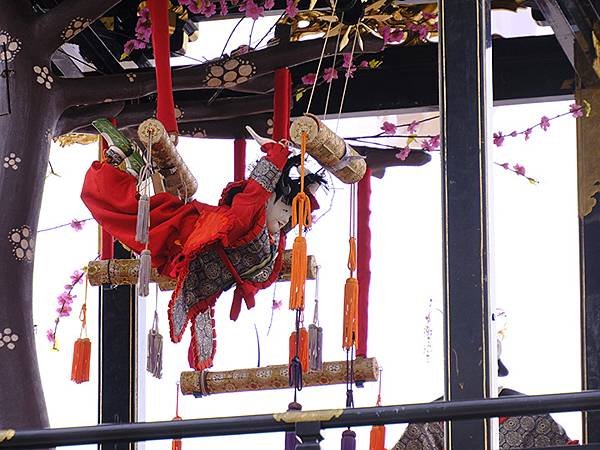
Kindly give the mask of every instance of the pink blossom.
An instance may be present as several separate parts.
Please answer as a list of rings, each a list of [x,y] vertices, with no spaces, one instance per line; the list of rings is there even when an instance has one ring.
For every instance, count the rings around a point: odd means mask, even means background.
[[[428,20],[435,19],[438,17],[437,13],[435,13],[423,12],[422,15],[423,19],[427,21]]]
[[[369,66],[369,62],[366,60],[364,60],[360,62],[359,67],[362,68],[368,68]]]
[[[395,157],[400,160],[403,161],[405,161],[409,155],[410,155],[411,151],[410,147],[408,145],[402,149],[401,150],[401,151],[395,154]]]
[[[313,85],[316,79],[316,74],[314,73],[308,73],[301,78],[302,83],[305,85]]]
[[[83,277],[84,273],[78,270],[77,270],[73,272],[73,273],[70,277],[71,281],[73,285],[78,284],[82,284],[83,282]]]
[[[201,11],[204,16],[208,18],[212,17],[216,12],[216,5],[210,1],[206,2],[204,2]]]
[[[429,33],[429,30],[426,25],[422,24],[418,24],[412,23],[408,25],[408,29],[418,34],[419,38],[422,40],[426,38],[428,33]]]
[[[540,126],[545,132],[550,126],[550,119],[546,116],[542,116],[541,120],[540,121]]]
[[[83,226],[83,224],[86,222],[83,220],[80,221],[76,219],[73,219],[70,223],[71,228],[75,230],[75,231],[79,231],[82,230]]]
[[[419,123],[418,122],[413,120],[408,126],[407,128],[407,132],[410,134],[416,134],[417,132],[418,127]]]
[[[142,9],[138,12],[139,20],[146,22],[149,22],[150,20],[150,11],[148,7]]]
[[[493,133],[493,143],[497,146],[499,147],[502,146],[504,141],[505,137],[502,133],[503,132]]]
[[[287,0],[285,11],[288,16],[288,17],[293,18],[298,14],[299,10],[294,0]]]
[[[515,131],[513,130],[510,134],[511,137],[516,137],[518,135],[517,131]]]
[[[395,124],[386,121],[385,120],[380,129],[383,130],[383,134],[393,135],[396,133],[397,127]]]
[[[530,139],[530,136],[532,132],[532,128],[529,128],[525,130],[524,135],[526,141]]]
[[[353,57],[351,53],[344,53],[343,56],[343,62],[342,67],[345,68],[350,68],[352,65]]]
[[[338,79],[338,73],[336,69],[331,67],[329,67],[325,69],[323,74],[323,78],[327,83],[331,83],[333,79]]]
[[[228,13],[228,9],[226,0],[219,0],[220,8],[220,15],[223,16],[227,15]]]
[[[357,68],[357,66],[352,66],[346,70],[345,74],[346,78],[353,78],[353,74],[356,72]]]
[[[124,48],[123,50],[124,56],[130,55],[133,50],[134,50],[134,46],[136,42],[135,38],[134,40],[129,40],[124,44]]]
[[[525,176],[525,167],[517,163],[513,165],[513,168],[514,170],[518,175]]]
[[[582,106],[577,104],[578,103],[574,103],[569,106],[570,110],[569,112],[571,113],[574,118],[578,118],[583,116],[583,108]]]
[[[274,7],[275,3],[275,1],[273,0],[265,0],[263,4],[263,5],[266,10],[270,10]]]
[[[279,310],[282,306],[282,300],[277,300],[273,299],[272,304],[272,310]]]
[[[245,4],[245,15],[248,17],[253,18],[251,19],[256,20],[264,15],[264,8],[259,6],[252,0],[247,0]]]
[[[68,292],[62,292],[57,298],[60,306],[69,305],[73,303],[74,298],[76,298],[76,295],[72,295]]]
[[[46,336],[49,342],[53,344],[55,344],[55,335],[53,330],[52,329],[48,329],[46,332]]]
[[[440,146],[440,135],[438,134],[439,135],[432,136],[429,141],[429,143],[433,150],[434,149],[438,149]]]
[[[57,314],[58,312],[59,317],[69,317],[72,310],[73,309],[69,306],[68,306],[65,305],[61,307],[56,309]]]
[[[425,140],[421,142],[421,148],[425,151],[433,151],[434,149],[431,144],[431,141],[429,140]]]
[[[509,170],[509,164],[505,162],[506,163],[498,164],[506,170]]]
[[[401,42],[404,37],[404,33],[402,30],[398,30],[392,31],[390,27],[387,25],[380,30],[380,34],[383,36],[384,45],[395,42]]]

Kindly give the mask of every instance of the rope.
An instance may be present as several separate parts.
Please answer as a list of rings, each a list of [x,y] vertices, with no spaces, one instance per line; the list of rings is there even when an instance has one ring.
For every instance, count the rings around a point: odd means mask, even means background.
[[[337,118],[337,122],[335,132],[337,134],[339,126],[341,115],[342,110],[345,99],[348,83],[350,76],[346,76],[342,93],[342,97],[340,103],[340,105]],[[358,34],[358,27],[357,27],[354,38],[351,53],[351,61],[353,60]],[[351,67],[347,69],[350,71]],[[350,66],[353,64],[350,62]]]
[[[335,0],[329,22],[324,42],[318,64],[317,69],[311,90],[309,101],[307,106],[306,113],[310,112],[310,109],[312,102],[314,94],[320,71],[324,57],[328,39],[329,39],[329,33],[331,29],[333,21],[335,17],[335,10],[337,6],[337,0]],[[336,50],[337,52],[337,45]]]
[[[80,340],[85,333],[86,338],[88,337],[87,332],[87,309],[88,287],[88,277],[86,273],[85,280],[84,297],[84,301],[80,311],[79,320],[81,321]]]

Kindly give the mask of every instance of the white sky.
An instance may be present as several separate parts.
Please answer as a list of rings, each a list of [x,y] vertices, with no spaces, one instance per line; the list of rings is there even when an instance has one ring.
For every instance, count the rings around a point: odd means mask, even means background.
[[[501,149],[491,149],[494,162],[519,162],[541,183],[535,187],[522,178],[496,167],[492,169],[494,234],[491,244],[495,267],[493,299],[507,312],[509,328],[502,359],[512,373],[499,384],[529,394],[579,391],[579,293],[575,121],[567,116],[552,123],[546,134],[538,129],[527,144],[521,138],[507,139]],[[369,355],[377,357],[383,369],[383,404],[400,404],[431,401],[443,394],[442,313],[432,312],[433,336],[431,362],[424,357],[424,327],[430,297],[435,308],[442,308],[441,201],[439,156],[434,153],[432,162],[420,168],[390,168],[382,180],[372,179],[372,247],[369,331]],[[97,227],[91,221],[78,234],[68,227],[38,235],[34,293],[39,360],[52,427],[97,424],[97,288],[89,289],[88,308],[89,331],[93,342],[91,383],[77,385],[69,381],[72,346],[79,332],[76,314],[62,321],[58,335],[61,352],[52,352],[44,334],[55,318],[56,299],[72,271],[83,266],[97,255]],[[293,314],[285,309],[276,312],[270,336],[265,336],[271,312],[272,288],[258,294],[256,309],[242,312],[236,324],[227,319],[232,293],[223,294],[216,307],[218,349],[214,370],[256,366],[255,323],[260,333],[262,365],[286,363],[287,343],[293,323]],[[318,222],[308,236],[309,253],[316,255],[321,268],[320,312],[325,334],[324,357],[327,361],[345,358],[341,346],[341,314],[347,247],[348,188],[336,182],[333,209]],[[91,216],[78,198],[85,170],[98,154],[96,145],[52,149],[50,159],[60,176],[47,179],[39,229]],[[144,416],[140,420],[170,420],[174,414],[174,391],[180,372],[187,369],[187,341],[177,345],[169,343],[166,310],[169,293],[159,294],[160,331],[165,338],[163,380],[145,377]],[[182,139],[179,150],[199,181],[198,200],[215,204],[224,185],[232,179],[233,143],[228,141]],[[285,410],[293,395],[291,390],[216,395],[201,399],[182,397],[179,412],[183,419],[265,413]],[[568,110],[569,102],[495,108],[490,129],[509,131],[534,125],[542,115],[551,116]],[[283,445],[283,434],[199,439],[192,445],[255,449]],[[342,386],[303,389],[298,399],[306,409],[343,408],[346,388]],[[382,121],[406,122],[406,115],[343,120],[340,126],[341,135],[376,133]],[[376,382],[355,390],[356,406],[373,406],[377,393]],[[580,413],[556,415],[571,437],[580,439]],[[155,301],[152,295],[146,303],[146,317],[142,319],[140,334],[142,343],[151,324]],[[326,430],[323,450],[338,448],[341,430]],[[399,438],[404,425],[388,426],[385,446],[390,449]],[[368,446],[368,428],[357,429],[359,449]],[[249,141],[248,164],[260,157],[257,146]],[[287,301],[287,282],[278,284],[276,298]],[[221,53],[222,41],[215,45],[202,54],[210,58]],[[202,31],[215,25],[211,22],[201,24],[200,42],[213,31]],[[165,448],[165,442],[148,442],[147,449]],[[74,309],[78,310],[84,289],[80,286]],[[312,302],[308,301],[306,318],[312,317]],[[307,298],[312,299],[313,284],[309,282]],[[262,35],[258,23],[254,35]]]

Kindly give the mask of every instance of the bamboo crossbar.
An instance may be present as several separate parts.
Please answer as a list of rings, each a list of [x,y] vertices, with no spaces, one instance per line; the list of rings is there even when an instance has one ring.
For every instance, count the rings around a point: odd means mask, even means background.
[[[226,371],[190,371],[182,372],[180,379],[181,392],[185,395],[207,396],[211,394],[262,390],[281,389],[289,388],[288,373],[288,364]],[[347,361],[323,362],[323,371],[310,371],[302,376],[304,386],[316,386],[340,384],[346,383]],[[378,381],[378,365],[375,358],[357,358],[353,364],[355,382],[365,382]]]
[[[88,278],[91,286],[108,285],[134,285],[138,282],[139,260],[135,259],[111,259],[109,260],[97,260],[88,262]],[[176,280],[159,274],[154,268],[151,277],[151,282],[157,282],[161,291],[171,291],[175,289],[176,285]],[[282,268],[277,281],[289,281],[291,272],[291,250],[285,250],[282,259]],[[312,280],[316,278],[317,267],[316,258],[312,255],[307,256],[307,279]]]

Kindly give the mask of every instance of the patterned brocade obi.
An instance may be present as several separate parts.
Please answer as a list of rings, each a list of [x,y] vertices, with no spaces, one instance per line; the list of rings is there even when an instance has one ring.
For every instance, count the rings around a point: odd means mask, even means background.
[[[188,275],[184,282],[181,295],[188,309],[200,300],[210,298],[221,291],[225,291],[231,288],[235,282],[231,273],[214,250],[210,250],[200,254],[190,262]],[[249,243],[242,246],[224,249],[227,256],[242,279],[255,282],[264,282],[271,275],[277,254],[277,244],[279,240],[278,233],[271,242],[268,231],[265,226],[257,237]]]

